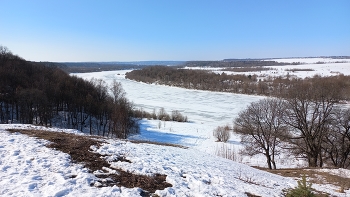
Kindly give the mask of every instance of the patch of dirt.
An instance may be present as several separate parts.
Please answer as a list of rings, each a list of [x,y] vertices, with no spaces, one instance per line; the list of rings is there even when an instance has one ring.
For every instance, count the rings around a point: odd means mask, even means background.
[[[108,162],[102,158],[102,154],[91,152],[90,146],[94,146],[99,147],[103,141],[103,138],[90,136],[82,136],[61,132],[54,132],[39,130],[22,130],[12,129],[8,132],[18,132],[22,134],[47,140],[53,142],[46,146],[63,152],[69,154],[73,163],[78,163],[89,169],[91,173],[97,171],[102,173],[95,174],[99,181],[92,184],[91,186],[102,187],[113,186],[115,185],[130,188],[138,187],[144,190],[141,195],[144,196],[149,196],[157,190],[162,190],[168,187],[172,187],[172,185],[166,182],[166,175],[156,174],[153,176],[137,175],[118,169],[111,168]],[[105,168],[114,169],[119,173],[108,173]],[[121,157],[119,161],[131,162]]]
[[[259,196],[252,194],[248,192],[245,192],[245,194],[249,197],[262,197],[260,196]]]

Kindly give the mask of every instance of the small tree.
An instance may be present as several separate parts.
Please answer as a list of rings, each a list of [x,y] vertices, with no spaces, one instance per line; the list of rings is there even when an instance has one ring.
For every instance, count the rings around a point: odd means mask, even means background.
[[[230,137],[230,130],[229,126],[218,126],[213,132],[214,137],[216,138],[218,142],[227,142]]]
[[[151,115],[152,119],[156,120],[157,119],[156,110],[154,108],[153,111]]]
[[[309,185],[306,181],[306,177],[307,176],[303,175],[301,180],[298,181],[298,187],[297,187],[293,189],[289,189],[291,190],[287,191],[286,197],[313,197],[316,196],[312,193],[311,188],[312,184],[310,182]]]

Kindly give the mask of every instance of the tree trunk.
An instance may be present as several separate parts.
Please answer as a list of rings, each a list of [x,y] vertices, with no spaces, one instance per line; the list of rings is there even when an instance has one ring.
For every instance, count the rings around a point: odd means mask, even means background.
[[[272,169],[271,160],[271,158],[269,154],[267,152],[265,155],[267,160],[268,168],[271,169]]]
[[[319,167],[317,165],[318,155],[318,153],[316,156],[314,155],[309,156],[308,160],[309,164],[309,167]]]

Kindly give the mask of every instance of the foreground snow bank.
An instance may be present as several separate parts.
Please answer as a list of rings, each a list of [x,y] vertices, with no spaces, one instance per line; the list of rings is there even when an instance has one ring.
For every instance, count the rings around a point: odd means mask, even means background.
[[[93,147],[96,152],[107,155],[107,160],[123,155],[133,163],[119,162],[112,162],[112,167],[120,168],[134,173],[152,175],[158,173],[167,175],[167,181],[174,186],[161,191],[155,191],[160,196],[213,196],[217,195],[228,196],[246,196],[245,192],[263,196],[280,196],[282,189],[291,187],[296,185],[295,180],[271,174],[237,163],[200,152],[194,149],[185,149],[147,144],[136,144],[124,141],[110,139],[99,148]],[[35,128],[27,125],[7,126],[1,125],[0,130],[0,196],[140,196],[140,188],[131,189],[115,187],[96,188],[90,186],[97,178],[81,165],[71,163],[68,155],[46,147],[47,141],[30,137],[17,133],[11,134],[3,129],[10,127],[21,128]],[[56,129],[50,129],[54,131],[63,131]]]
[[[245,192],[261,196],[281,196],[282,190],[289,187],[293,187],[297,184],[293,179],[287,178],[272,174],[252,168],[246,165],[210,155],[193,149],[186,149],[148,144],[135,144],[130,142],[110,140],[108,143],[103,144],[100,148],[96,148],[95,151],[103,155],[108,155],[107,160],[113,161],[117,155],[122,155],[132,162],[115,162],[110,166],[134,173],[152,175],[158,173],[167,175],[167,181],[174,186],[161,191],[155,192],[160,196],[246,196]]]
[[[282,196],[283,190],[297,185],[295,180],[266,172],[238,163],[211,155],[192,148],[187,149],[149,144],[137,144],[121,140],[107,139],[100,147],[92,146],[92,150],[101,154],[110,163],[112,168],[118,168],[136,174],[150,175],[159,174],[167,175],[166,181],[173,185],[163,190],[158,190],[154,193],[162,197],[169,196],[175,197],[180,196],[247,196],[248,193],[260,196]],[[98,188],[91,186],[98,179],[80,164],[72,164],[69,155],[46,147],[47,141],[16,133],[11,134],[4,129],[9,128],[45,129],[41,127],[36,127],[28,125],[0,125],[0,196],[129,196],[140,196],[141,188],[108,187]],[[332,192],[333,187],[319,185],[318,190],[327,191],[333,195],[342,196],[347,195]],[[124,157],[132,163],[116,161],[118,157]],[[66,130],[50,129],[57,132],[67,132]],[[76,133],[83,134],[73,130],[67,130],[68,133]]]
[[[138,196],[140,192],[138,188],[132,189],[114,187],[108,188],[100,188],[90,187],[96,178],[93,174],[88,173],[88,169],[82,167],[82,165],[72,164],[68,154],[53,150],[46,147],[47,141],[33,138],[18,133],[12,134],[0,129],[0,191],[0,196],[56,196],[54,197],[63,196]]]

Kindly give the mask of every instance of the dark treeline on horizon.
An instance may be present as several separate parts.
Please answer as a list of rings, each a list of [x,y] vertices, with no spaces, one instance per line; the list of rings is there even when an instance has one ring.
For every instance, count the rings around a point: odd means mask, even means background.
[[[62,64],[38,62],[40,63],[26,61],[18,56],[11,53],[6,47],[0,46],[0,123],[20,123],[41,125],[77,129],[84,131],[88,131],[92,134],[121,138],[125,138],[130,134],[138,132],[138,126],[137,121],[132,117],[133,113],[133,106],[126,98],[120,83],[114,82],[112,87],[108,87],[104,81],[95,79],[87,81],[77,77],[71,76],[60,68]],[[114,95],[108,94],[110,90]]]
[[[138,65],[132,64],[112,63],[100,63],[86,62],[83,62],[79,63],[63,63],[61,64],[66,66],[62,69],[66,71],[66,72],[73,73],[77,73],[96,72],[105,71],[122,70],[137,69],[141,69],[148,66],[149,65]]]
[[[306,83],[314,84],[315,86],[319,85],[320,87],[329,86],[342,93],[342,98],[346,100],[350,100],[350,76],[338,75],[339,76],[324,77],[316,76],[309,78],[302,79],[289,77],[285,78],[281,77],[272,78],[267,78],[263,80],[258,80],[258,75],[246,75],[242,74],[236,75],[229,75],[224,73],[218,74],[210,71],[202,70],[180,69],[172,67],[160,66],[145,67],[141,70],[134,70],[126,74],[126,78],[137,81],[148,83],[154,83],[191,89],[207,90],[212,91],[226,92],[247,94],[254,95],[277,96],[286,95],[291,87],[297,84]]]
[[[283,63],[279,62],[266,60],[264,61],[251,59],[241,60],[242,59],[237,60],[231,59],[226,59],[228,60],[218,61],[189,61],[187,62],[182,66],[187,67],[227,67],[225,68],[232,67],[253,67],[272,66],[291,65],[298,65],[302,63],[298,62],[288,63]]]

